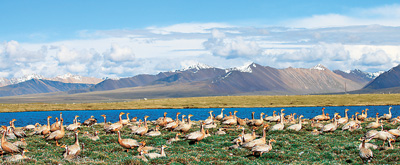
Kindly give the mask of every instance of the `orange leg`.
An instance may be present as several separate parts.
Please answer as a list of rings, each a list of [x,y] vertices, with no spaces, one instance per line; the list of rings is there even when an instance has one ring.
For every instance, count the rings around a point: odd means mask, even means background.
[[[56,140],[56,146],[60,146],[60,143],[59,145],[58,140]]]

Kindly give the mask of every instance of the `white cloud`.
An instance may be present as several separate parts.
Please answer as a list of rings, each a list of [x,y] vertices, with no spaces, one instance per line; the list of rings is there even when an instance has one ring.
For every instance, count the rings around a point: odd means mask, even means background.
[[[165,35],[173,33],[209,33],[210,30],[217,28],[224,28],[233,27],[230,25],[219,23],[183,23],[181,24],[177,24],[165,27],[148,27],[147,29],[151,31],[152,33]]]
[[[231,58],[235,58],[253,56],[260,55],[262,51],[261,49],[255,41],[247,41],[242,37],[228,38],[222,33],[216,30],[213,30],[212,34],[213,36],[203,43],[204,47],[215,55],[218,56],[224,57],[229,59]]]
[[[354,9],[351,13],[346,15],[333,13],[327,14],[315,15],[308,17],[290,20],[290,21],[286,20],[282,24],[287,26],[294,27],[314,28],[333,27],[353,26],[362,25],[370,25],[377,24],[385,26],[400,26],[400,5],[396,4],[392,5],[388,5],[371,8],[363,9]]]
[[[135,59],[135,54],[134,54],[132,49],[129,47],[123,46],[125,47],[120,47],[119,45],[113,44],[110,49],[110,50],[104,53],[105,58],[106,58],[114,62],[131,61]]]

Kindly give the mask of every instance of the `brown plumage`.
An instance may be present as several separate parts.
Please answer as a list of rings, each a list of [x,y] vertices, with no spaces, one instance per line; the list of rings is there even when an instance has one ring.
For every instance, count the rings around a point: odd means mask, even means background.
[[[388,114],[384,114],[381,118],[383,120],[390,120],[392,118],[392,114],[391,111],[392,107],[389,107],[389,111]]]
[[[248,142],[243,144],[242,147],[250,149],[256,145],[261,144],[265,144],[266,142],[266,128],[270,125],[266,124],[263,127],[263,136],[261,138]]]
[[[173,130],[174,129],[179,125],[179,116],[180,112],[178,112],[177,111],[176,118],[175,122],[168,123],[164,128],[165,129]]]
[[[269,152],[272,148],[272,142],[277,142],[273,139],[270,139],[268,143],[269,144],[259,144],[254,146],[251,151],[253,152],[253,155],[255,155],[255,153],[259,153],[259,154],[261,157],[263,153]]]
[[[1,147],[5,152],[10,153],[13,155],[14,153],[18,153],[23,151],[21,150],[23,149],[19,148],[12,143],[8,142],[5,137],[6,131],[5,132],[4,130],[3,135],[1,139]],[[3,129],[6,130],[7,130],[7,127],[6,126],[2,126]]]
[[[191,117],[194,115],[189,114],[188,117],[188,123],[184,123],[175,128],[174,131],[180,131],[184,133],[188,132],[191,128],[192,124]]]
[[[362,114],[361,114],[357,116],[356,116],[358,120],[362,120],[362,121],[367,118],[367,111],[370,109],[366,109],[364,110],[366,111],[362,110]]]
[[[376,121],[374,122],[369,123],[366,127],[367,128],[373,128],[373,129],[381,127],[381,123],[379,123],[379,116],[378,118],[379,114],[380,113],[376,113]]]
[[[51,133],[50,134],[46,139],[49,140],[55,140],[56,142],[56,146],[60,146],[60,143],[59,145],[58,140],[62,139],[64,137],[65,133],[63,125],[63,119],[61,119],[60,122],[60,128],[61,126],[60,130],[57,130]]]
[[[221,114],[218,115],[214,118],[217,120],[222,120],[223,116],[223,114],[224,108],[221,109]]]
[[[363,162],[365,163],[365,161],[370,162],[373,157],[373,153],[370,149],[365,146],[365,143],[366,139],[364,138],[362,138],[362,145],[360,149],[359,150],[359,155]]]
[[[62,117],[62,112],[60,112],[60,116],[59,121],[57,117],[56,118],[56,122],[51,125],[50,130],[52,132],[57,131],[55,130],[60,130],[61,127],[60,126],[61,121]]]
[[[144,119],[144,126],[142,127],[140,127],[134,132],[133,133],[137,134],[142,136],[148,132],[147,118],[150,116],[145,116]]]
[[[204,123],[202,123],[200,129],[200,131],[193,132],[185,136],[185,138],[189,140],[194,141],[197,143],[202,140],[205,136],[204,125]]]
[[[132,139],[123,139],[121,138],[121,134],[119,130],[117,128],[118,138],[118,142],[122,147],[127,149],[128,152],[130,150],[128,149],[133,149],[135,147],[141,146],[140,145],[136,140]]]
[[[81,148],[79,144],[79,141],[78,136],[79,130],[75,132],[75,142],[74,144],[67,147],[68,148],[67,152],[65,152],[63,156],[64,156],[64,158],[72,159],[77,157],[80,153],[81,152]]]
[[[338,124],[340,125],[348,122],[348,116],[347,111],[348,113],[349,109],[345,109],[345,117],[343,117],[339,119],[338,120]]]
[[[83,122],[83,125],[86,126],[91,126],[97,123],[97,119],[94,118],[94,116],[91,116],[91,117]]]

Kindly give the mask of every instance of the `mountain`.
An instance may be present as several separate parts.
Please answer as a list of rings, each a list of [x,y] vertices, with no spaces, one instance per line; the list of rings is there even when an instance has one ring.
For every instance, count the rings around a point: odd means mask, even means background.
[[[346,72],[339,70],[334,70],[333,72],[347,79],[349,79],[358,83],[366,85],[367,84],[371,81],[376,77],[375,75],[370,73],[364,72],[358,69],[355,69],[348,72]]]
[[[58,95],[71,95],[81,93],[85,93],[85,97],[94,98],[90,96],[96,96],[96,98],[119,99],[159,98],[178,97],[214,96],[229,95],[276,95],[299,94],[311,94],[334,93],[358,90],[362,88],[366,83],[355,71],[352,77],[340,75],[319,64],[311,68],[294,68],[278,69],[253,63],[251,64],[229,69],[222,69],[209,66],[202,64],[197,64],[180,70],[165,72],[161,72],[155,75],[145,74],[139,75],[132,77],[116,79],[107,79],[97,84],[93,85],[73,83],[62,83],[61,80],[78,80],[84,78],[68,74],[63,76],[59,76],[59,81],[51,81],[43,79],[34,79],[20,83],[0,88],[0,96],[6,96],[26,94],[53,92],[63,92]]]
[[[330,93],[335,92],[342,92],[346,90],[356,90],[362,88],[362,84],[346,79],[339,75],[329,70],[325,67],[321,65],[318,65],[312,68],[307,69],[301,68],[295,68],[277,69],[265,66],[265,67],[254,63],[240,69],[232,69],[223,76],[213,80],[210,86],[212,89],[221,93],[235,94],[240,93],[250,93],[254,92],[259,93],[296,94]]]
[[[68,74],[58,76],[53,78],[44,78],[47,80],[58,81],[66,83],[75,83],[92,84],[97,84],[103,81],[103,79],[96,78],[92,77],[85,77],[78,75],[73,75],[69,73],[66,73]]]
[[[9,79],[0,77],[0,87],[10,85],[12,84],[10,80]]]
[[[39,79],[33,79],[26,81],[16,84],[0,87],[0,97],[7,96],[23,95],[28,94],[46,93],[55,92],[74,90],[83,89],[91,87],[93,85],[88,84],[68,83],[63,83],[58,81],[54,81]]]
[[[191,66],[182,70],[178,70],[171,72],[162,72],[156,75],[138,75],[133,77],[127,78],[122,78],[117,80],[109,79],[105,80],[101,83],[97,84],[89,89],[91,91],[97,91],[112,90],[122,88],[142,86],[159,84],[184,83],[194,82],[208,80],[214,78],[218,76],[226,73],[225,70],[211,67],[204,64],[198,64]]]
[[[90,84],[95,84],[99,83],[104,80],[102,79],[91,77],[86,77],[77,75],[73,75],[69,73],[66,73],[68,74],[58,76],[51,78],[47,78],[41,75],[35,74],[33,74],[25,75],[21,77],[8,79],[6,78],[0,78],[0,87],[1,87],[9,85],[16,84],[30,80],[35,79],[41,79],[53,81],[57,81],[65,83],[71,83]]]
[[[391,88],[400,87],[400,65],[394,67],[388,71],[383,73],[377,77],[372,81],[366,85],[363,89],[380,89]]]

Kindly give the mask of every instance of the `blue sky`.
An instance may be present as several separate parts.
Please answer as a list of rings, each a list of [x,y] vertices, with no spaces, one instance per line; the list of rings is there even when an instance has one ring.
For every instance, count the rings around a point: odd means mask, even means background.
[[[79,1],[30,1],[0,1],[0,61],[0,77],[12,78],[34,73],[46,76],[53,76],[70,73],[96,77],[127,77],[145,73],[153,74],[159,72],[180,69],[199,62],[209,65],[222,68],[238,67],[253,62],[278,68],[295,67],[308,68],[320,63],[331,69],[351,70],[356,69],[371,72],[389,69],[400,62],[399,36],[400,28],[400,4],[395,1],[337,1],[297,1],[293,0],[279,1],[237,1],[233,0],[215,1],[164,1],[101,1],[97,0]]]

